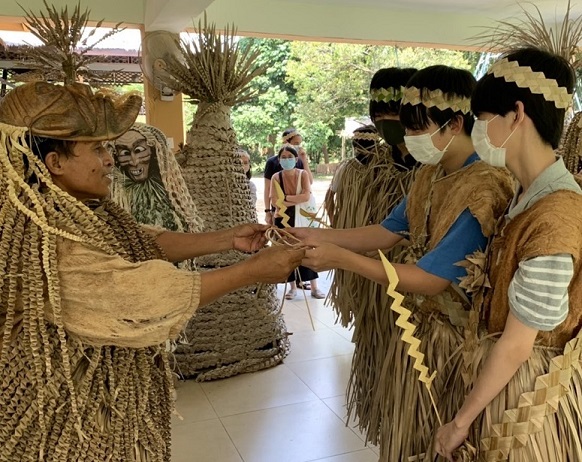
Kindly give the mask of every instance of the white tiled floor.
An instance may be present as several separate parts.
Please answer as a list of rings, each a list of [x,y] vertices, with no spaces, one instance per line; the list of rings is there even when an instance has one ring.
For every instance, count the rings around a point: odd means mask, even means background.
[[[332,308],[324,306],[324,301],[308,298],[315,325],[313,332],[304,300],[298,296],[294,301],[285,303],[284,312],[289,332],[293,332],[291,338],[291,352],[285,362],[277,367],[252,374],[246,374],[223,380],[203,383],[181,382],[178,387],[177,409],[184,420],[173,419],[173,462],[378,462],[377,448],[365,446],[363,438],[353,423],[345,424],[345,394],[353,350],[349,331],[336,324]],[[330,282],[325,274],[320,277],[320,288],[327,290]]]

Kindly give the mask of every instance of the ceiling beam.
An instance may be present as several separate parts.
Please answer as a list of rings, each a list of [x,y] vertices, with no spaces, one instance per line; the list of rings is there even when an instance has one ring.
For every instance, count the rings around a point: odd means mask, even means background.
[[[145,13],[144,22],[146,31],[164,30],[176,33],[182,32],[185,28],[192,26],[192,19],[202,14],[207,7],[212,4],[214,0],[145,0]]]

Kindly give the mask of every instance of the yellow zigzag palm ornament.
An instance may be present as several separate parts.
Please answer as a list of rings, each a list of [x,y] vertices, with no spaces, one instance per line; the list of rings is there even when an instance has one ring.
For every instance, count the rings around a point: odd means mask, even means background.
[[[420,340],[413,336],[416,326],[408,321],[412,314],[411,311],[402,306],[404,296],[395,290],[400,280],[394,267],[386,258],[383,253],[379,250],[379,254],[385,271],[388,278],[388,288],[386,294],[395,299],[389,308],[400,315],[395,324],[404,331],[401,337],[402,340],[410,345],[407,353],[414,361],[413,368],[420,372],[419,379],[425,386],[428,392],[439,423],[442,427],[442,421],[432,394],[431,387],[433,381],[436,375],[436,370],[430,376],[428,367],[423,364],[425,355],[419,351]]]
[[[285,195],[278,181],[273,180],[274,182],[277,195],[277,199],[275,203],[279,209],[278,211],[279,215],[283,218],[282,223],[283,227],[288,228],[290,227],[289,222],[290,216],[286,214],[287,207],[284,202]],[[314,331],[315,331],[315,327],[310,309],[309,304],[306,297],[305,291],[303,288],[303,294],[311,324]],[[298,271],[295,269],[298,279],[302,284],[301,278]],[[283,301],[284,304],[284,298]]]
[[[289,223],[290,217],[286,213],[287,207],[284,202],[285,195],[278,181],[274,181],[275,187],[277,194],[277,199],[276,204],[279,209],[279,215],[283,218],[282,225],[286,228],[290,227]]]

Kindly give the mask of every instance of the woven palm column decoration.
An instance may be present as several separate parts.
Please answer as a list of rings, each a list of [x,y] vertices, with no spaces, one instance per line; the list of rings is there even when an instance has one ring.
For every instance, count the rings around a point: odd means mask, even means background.
[[[123,30],[119,23],[106,33],[97,38],[95,35],[103,20],[98,21],[91,29],[89,25],[90,17],[90,10],[86,9],[82,12],[80,4],[75,5],[71,14],[66,6],[60,10],[43,0],[45,9],[37,14],[22,8],[26,16],[26,25],[28,29],[43,45],[35,47],[29,47],[26,52],[26,68],[32,70],[19,76],[19,80],[25,81],[40,80],[63,82],[69,84],[79,81],[90,83],[98,83],[106,74],[93,71],[87,66],[99,59],[99,56],[89,54],[97,45],[110,37]]]
[[[255,77],[265,72],[266,68],[255,66],[257,54],[241,48],[233,26],[228,26],[222,34],[205,19],[198,24],[197,33],[190,41],[176,41],[178,53],[168,57],[161,80],[165,85],[190,97],[197,109],[188,137],[189,141],[180,154],[184,177],[206,231],[214,231],[257,220],[256,212],[251,203],[248,182],[244,175],[236,149],[236,137],[230,119],[231,107],[255,96],[248,85]],[[224,297],[198,312],[186,329],[184,344],[178,345],[175,355],[179,372],[184,376],[204,380],[227,377],[240,373],[260,370],[280,363],[288,351],[287,332],[279,310],[274,286],[262,285],[243,289]],[[245,254],[233,251],[196,260],[201,270],[224,267],[247,258]],[[192,367],[194,358],[206,357],[206,371],[201,371]]]
[[[539,48],[563,57],[571,63],[576,70],[582,66],[580,51],[578,44],[582,41],[582,17],[571,18],[572,9],[571,0],[568,0],[565,14],[562,20],[556,19],[554,24],[548,23],[540,10],[534,3],[518,4],[524,17],[499,21],[494,26],[488,27],[480,34],[472,39],[487,51],[502,52],[513,49],[529,46]]]

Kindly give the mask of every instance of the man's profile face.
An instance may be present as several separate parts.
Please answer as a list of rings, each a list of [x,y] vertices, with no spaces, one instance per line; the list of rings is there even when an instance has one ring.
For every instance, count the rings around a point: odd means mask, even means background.
[[[149,176],[150,162],[152,154],[155,154],[154,148],[148,145],[144,136],[135,130],[130,130],[115,141],[115,158],[120,169],[132,180],[139,183],[146,181]]]

